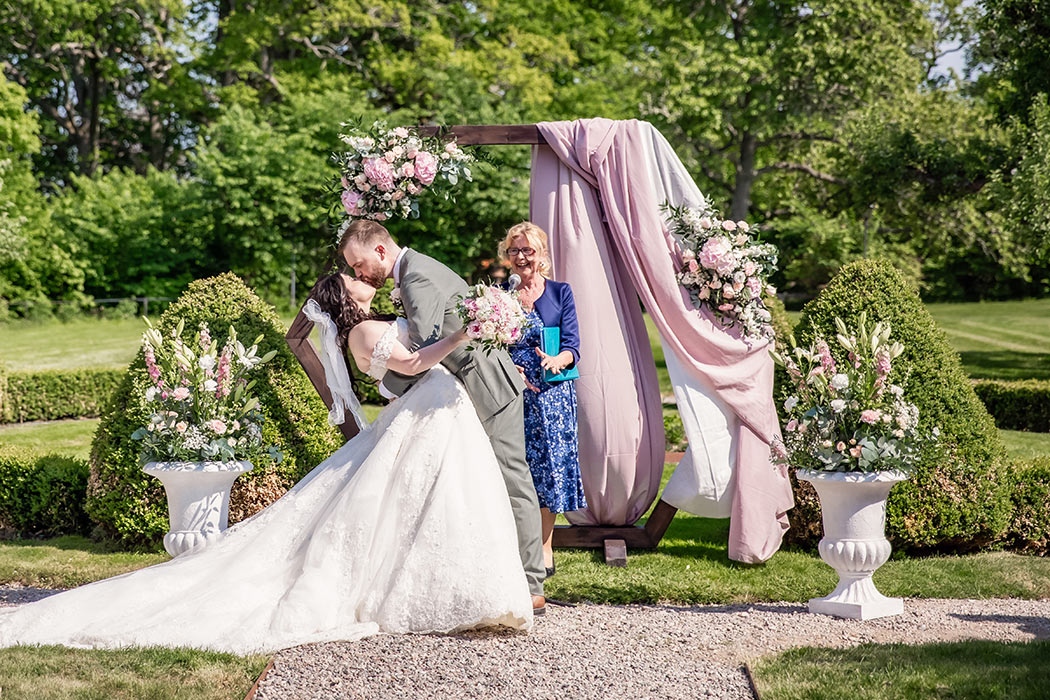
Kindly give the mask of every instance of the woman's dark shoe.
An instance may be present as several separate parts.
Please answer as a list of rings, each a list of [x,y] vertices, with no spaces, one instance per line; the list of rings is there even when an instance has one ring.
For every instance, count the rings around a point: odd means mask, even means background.
[[[551,566],[545,568],[546,574],[546,578],[552,577],[556,572],[556,566],[553,562]]]

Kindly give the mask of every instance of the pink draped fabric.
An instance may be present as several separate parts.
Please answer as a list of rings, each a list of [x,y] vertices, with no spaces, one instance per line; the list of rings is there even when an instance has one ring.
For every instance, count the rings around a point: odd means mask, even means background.
[[[662,469],[662,422],[652,357],[647,345],[635,295],[639,295],[665,342],[688,371],[705,380],[739,419],[729,546],[730,558],[744,562],[763,562],[779,549],[793,499],[786,471],[770,463],[770,442],[780,434],[772,398],[773,364],[765,345],[751,346],[717,326],[709,314],[698,314],[675,279],[676,244],[666,229],[645,161],[651,126],[642,122],[595,119],[538,124],[548,145],[534,148],[531,219],[550,233],[555,275],[573,285],[581,324],[581,376],[579,392],[581,467],[591,511],[585,516],[587,523],[632,524],[655,499]],[[630,464],[630,450],[622,451],[633,440],[637,446],[637,463]],[[621,523],[604,519],[607,514],[627,515]]]

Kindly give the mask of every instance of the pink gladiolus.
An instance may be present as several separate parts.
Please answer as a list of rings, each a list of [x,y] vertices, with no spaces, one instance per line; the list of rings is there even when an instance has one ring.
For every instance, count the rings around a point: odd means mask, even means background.
[[[431,153],[425,151],[421,151],[416,154],[414,161],[415,163],[415,176],[423,186],[428,186],[433,183],[437,173],[438,161]]]
[[[817,349],[820,356],[821,364],[822,368],[830,375],[835,374],[836,368],[836,364],[831,354],[828,344],[825,341],[821,340],[817,343]]]
[[[394,184],[394,172],[390,163],[382,159],[374,158],[364,160],[364,171],[369,180],[381,191],[388,191],[392,189]]]

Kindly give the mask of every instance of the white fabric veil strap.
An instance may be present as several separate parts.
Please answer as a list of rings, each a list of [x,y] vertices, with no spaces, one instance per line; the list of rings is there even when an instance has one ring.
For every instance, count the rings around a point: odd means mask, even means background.
[[[349,409],[360,429],[365,430],[368,424],[359,401],[353,390],[345,358],[337,342],[338,330],[330,315],[322,310],[314,299],[309,299],[303,308],[306,317],[319,327],[322,347],[320,357],[324,369],[326,381],[332,396],[332,405],[329,415],[329,424],[334,425],[341,425],[345,419],[344,409]]]

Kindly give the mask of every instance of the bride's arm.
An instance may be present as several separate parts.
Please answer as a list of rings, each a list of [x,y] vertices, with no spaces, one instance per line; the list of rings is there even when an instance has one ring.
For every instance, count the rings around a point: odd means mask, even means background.
[[[436,342],[414,351],[409,350],[395,339],[387,365],[388,369],[406,375],[416,375],[424,372],[438,364],[454,349],[467,342],[468,338],[464,328]],[[385,328],[380,324],[366,323],[358,324],[351,332],[349,339],[350,349],[359,367],[371,362],[371,351]]]

